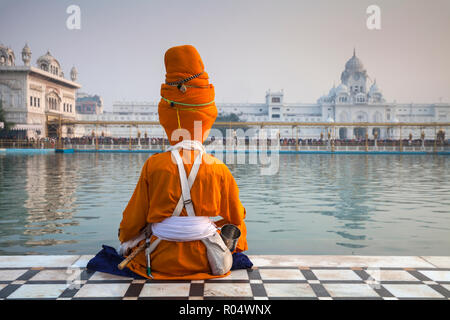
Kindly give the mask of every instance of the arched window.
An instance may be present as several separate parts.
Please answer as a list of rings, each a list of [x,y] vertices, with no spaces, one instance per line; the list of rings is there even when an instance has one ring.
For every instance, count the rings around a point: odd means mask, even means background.
[[[54,110],[56,110],[57,107],[57,103],[55,98],[50,97],[49,100],[49,109]]]

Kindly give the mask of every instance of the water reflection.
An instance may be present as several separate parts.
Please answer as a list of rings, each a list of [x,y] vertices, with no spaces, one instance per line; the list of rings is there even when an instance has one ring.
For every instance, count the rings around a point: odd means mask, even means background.
[[[273,176],[261,175],[260,166],[247,164],[228,165],[239,186],[241,200],[246,208],[250,254],[363,254],[406,255],[446,255],[450,247],[449,233],[450,229],[450,173],[448,169],[449,158],[444,156],[343,155],[279,154],[279,172]],[[42,253],[47,254],[92,254],[97,252],[102,244],[117,245],[117,228],[123,211],[133,191],[143,164],[150,154],[110,153],[76,153],[72,154],[0,155],[0,254]]]
[[[450,240],[447,235],[450,230],[450,195],[448,163],[448,157],[430,156],[350,155],[280,155],[280,169],[277,175],[272,177],[259,177],[245,167],[236,168],[232,171],[240,180],[241,197],[246,206],[249,218],[249,236],[258,246],[254,253],[270,253],[337,254],[415,254],[421,253],[445,254],[450,247]],[[275,238],[271,233],[275,231],[280,235]],[[405,223],[405,218],[410,220]]]
[[[64,232],[65,227],[70,226],[77,226],[78,222],[72,219],[76,209],[76,199],[75,192],[77,188],[76,181],[77,166],[76,162],[65,160],[63,154],[57,154],[53,157],[41,156],[28,157],[25,169],[26,182],[25,187],[28,198],[25,201],[24,206],[27,210],[26,221],[24,235],[37,236],[49,234],[59,234]],[[68,242],[63,240],[48,239],[36,240],[31,239],[25,242],[26,245],[52,245]],[[71,240],[67,243],[76,243],[76,240]]]
[[[32,246],[51,246],[66,243],[76,243],[77,241],[73,239],[68,240],[55,238],[53,235],[65,233],[68,226],[75,226],[79,224],[72,218],[76,208],[75,191],[77,187],[74,183],[76,171],[76,163],[67,162],[60,154],[50,157],[44,155],[2,155],[0,161],[0,207],[2,215],[0,229],[1,239],[0,243],[0,253],[23,253],[21,252],[34,253]]]

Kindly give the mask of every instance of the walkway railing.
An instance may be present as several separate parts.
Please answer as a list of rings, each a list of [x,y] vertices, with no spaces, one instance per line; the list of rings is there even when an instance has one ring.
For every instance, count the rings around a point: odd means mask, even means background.
[[[56,147],[57,145],[57,141],[45,140],[35,141],[37,140],[15,139],[6,139],[4,140],[0,140],[0,149],[52,149]]]

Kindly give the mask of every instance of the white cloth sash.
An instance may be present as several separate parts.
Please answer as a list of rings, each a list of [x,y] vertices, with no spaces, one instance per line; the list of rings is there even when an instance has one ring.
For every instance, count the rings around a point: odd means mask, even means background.
[[[212,235],[216,232],[217,228],[208,217],[200,216],[189,216],[185,217],[175,216],[167,218],[161,222],[152,224],[152,231],[154,235],[163,240],[182,242],[188,241],[199,240],[206,238]]]
[[[190,190],[198,172],[202,160],[202,156],[205,151],[204,147],[200,142],[193,140],[184,140],[168,149],[172,154],[177,163],[182,191],[182,194],[172,216],[165,219],[161,222],[152,224],[152,230],[153,234],[162,240],[179,241],[187,241],[200,240],[208,237],[212,235],[217,231],[217,227],[213,223],[208,217],[196,216],[190,195]],[[178,149],[198,150],[199,152],[195,160],[188,178],[185,171],[183,162]],[[183,207],[185,207],[188,215],[187,217],[178,217]]]

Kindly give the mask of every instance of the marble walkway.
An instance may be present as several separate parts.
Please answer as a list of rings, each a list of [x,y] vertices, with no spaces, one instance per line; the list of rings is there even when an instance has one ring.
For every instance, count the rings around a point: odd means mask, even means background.
[[[199,300],[222,299],[262,300],[281,299],[317,299],[321,300],[344,299],[382,299],[387,300],[410,299],[433,299],[450,300],[450,256],[339,256],[261,255],[249,256],[254,264],[253,269],[233,271],[230,276],[218,280],[194,281],[163,281],[137,280],[86,270],[86,264],[93,256],[85,255],[67,255],[63,256],[0,256],[0,299],[56,299],[60,300],[77,299],[123,299],[127,300],[146,299],[180,299]]]

